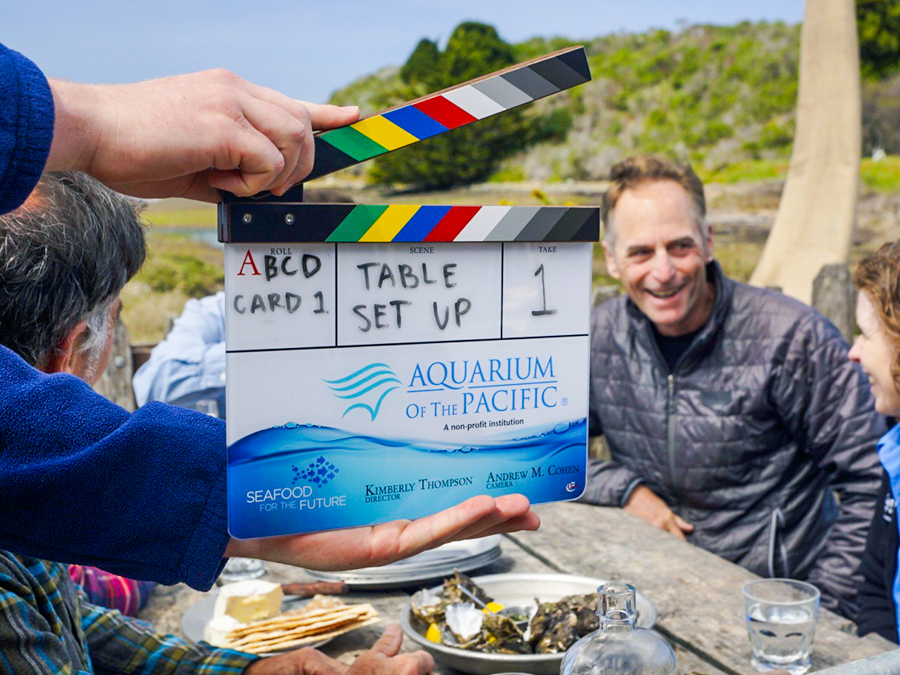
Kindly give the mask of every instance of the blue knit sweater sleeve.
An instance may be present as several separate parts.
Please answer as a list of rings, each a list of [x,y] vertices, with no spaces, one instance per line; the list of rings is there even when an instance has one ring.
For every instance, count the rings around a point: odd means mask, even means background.
[[[37,183],[43,170],[49,153],[53,135],[54,115],[53,99],[47,80],[36,66],[22,55],[6,48],[0,43],[0,213],[8,212],[22,204]]]
[[[104,399],[78,378],[63,374],[46,375],[32,368],[7,348],[0,348],[0,547],[26,555],[67,563],[89,564],[124,576],[170,584],[182,581],[198,589],[210,589],[222,566],[224,550],[228,542],[225,489],[226,451],[224,422],[196,412],[152,402],[131,414]]]

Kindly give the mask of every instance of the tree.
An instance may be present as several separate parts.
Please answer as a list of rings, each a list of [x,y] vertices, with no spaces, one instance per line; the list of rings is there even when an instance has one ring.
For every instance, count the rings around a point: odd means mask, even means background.
[[[484,180],[494,171],[500,160],[535,140],[535,130],[543,130],[548,126],[541,124],[529,125],[521,111],[510,111],[455,130],[376,158],[369,176],[374,182],[384,184],[402,183],[425,189],[443,188]],[[442,54],[433,42],[421,40],[401,70],[401,77],[410,88],[420,87],[423,94],[470,80],[514,64],[515,60],[512,47],[503,41],[492,26],[467,21],[455,28]]]
[[[400,76],[405,84],[423,84],[433,89],[441,88],[441,74],[439,68],[439,58],[440,54],[436,43],[423,38],[418,44],[400,71]]]
[[[515,63],[512,47],[500,38],[495,28],[489,25],[473,22],[466,22],[459,25],[453,32],[444,51],[440,56],[441,70],[445,80],[443,87],[451,86],[509,66]]]
[[[882,79],[900,71],[900,0],[856,0],[857,27],[859,38],[861,70],[864,77],[871,79]]]

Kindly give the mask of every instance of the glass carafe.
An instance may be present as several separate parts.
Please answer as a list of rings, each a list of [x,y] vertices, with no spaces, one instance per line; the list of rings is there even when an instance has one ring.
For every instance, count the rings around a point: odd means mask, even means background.
[[[561,666],[561,675],[677,675],[675,653],[665,640],[651,630],[636,628],[635,588],[628,584],[609,582],[598,587],[598,613],[600,621],[600,629],[580,639],[566,653]]]

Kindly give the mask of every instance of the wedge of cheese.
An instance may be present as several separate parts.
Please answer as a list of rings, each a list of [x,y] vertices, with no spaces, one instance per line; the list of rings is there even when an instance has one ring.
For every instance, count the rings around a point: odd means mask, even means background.
[[[222,586],[216,601],[213,616],[213,621],[220,617],[229,616],[241,624],[273,617],[280,613],[283,596],[281,585],[261,580],[247,580]]]

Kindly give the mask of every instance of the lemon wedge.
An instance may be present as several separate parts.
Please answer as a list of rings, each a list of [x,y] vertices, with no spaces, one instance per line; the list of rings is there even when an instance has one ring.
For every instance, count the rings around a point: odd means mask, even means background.
[[[441,644],[442,640],[440,631],[436,624],[431,623],[428,628],[425,635],[426,639],[437,644]]]

